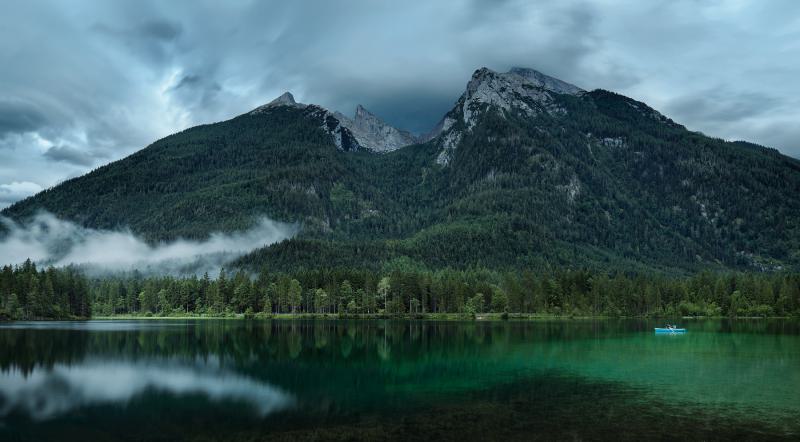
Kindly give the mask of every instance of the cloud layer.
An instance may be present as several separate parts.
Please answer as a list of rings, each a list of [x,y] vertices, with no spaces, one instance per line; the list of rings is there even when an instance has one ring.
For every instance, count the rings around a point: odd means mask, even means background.
[[[254,249],[292,237],[298,231],[296,226],[272,221],[264,218],[253,229],[231,234],[213,233],[208,239],[201,241],[179,240],[152,246],[129,231],[110,231],[90,229],[59,219],[48,213],[41,213],[24,226],[5,218],[0,218],[0,222],[6,227],[7,232],[0,240],[0,265],[14,265],[29,259],[40,264],[60,266],[73,264],[84,266],[89,270],[106,271],[124,271],[136,269],[146,272],[169,274],[216,274],[222,266]]]
[[[154,0],[111,2],[88,0],[67,3],[49,0],[38,2],[17,2],[4,8],[0,24],[0,187],[30,182],[43,189],[141,148],[158,138],[193,125],[227,119],[266,102],[288,89],[301,101],[317,103],[350,114],[358,102],[395,125],[421,133],[429,129],[456,100],[473,70],[484,65],[501,71],[515,65],[532,67],[588,89],[603,88],[617,91],[650,104],[691,129],[730,139],[743,139],[775,147],[788,154],[800,157],[800,27],[800,3],[790,0],[734,0],[646,2],[635,0],[567,0],[558,2],[517,0],[478,1],[474,0],[392,2],[311,0],[298,2],[236,0],[222,3],[209,0],[161,2]],[[0,189],[0,208],[26,195]]]

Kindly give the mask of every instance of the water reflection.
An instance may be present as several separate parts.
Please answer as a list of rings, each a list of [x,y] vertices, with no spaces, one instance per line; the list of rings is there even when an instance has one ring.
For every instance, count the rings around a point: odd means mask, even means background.
[[[679,339],[661,339],[653,335],[654,321],[499,322],[319,321],[196,321],[188,320],[10,324],[0,326],[0,422],[12,429],[60,428],[80,416],[91,416],[135,429],[140,423],[162,418],[177,435],[223,416],[231,431],[244,427],[273,432],[275,428],[313,428],[321,423],[357,420],[365,414],[378,414],[375,423],[389,417],[404,417],[437,406],[442,413],[452,413],[451,403],[461,407],[457,412],[472,413],[475,407],[488,407],[505,417],[508,403],[515,403],[516,410],[555,409],[564,417],[572,416],[578,403],[596,404],[591,413],[653,413],[665,422],[684,419],[700,410],[713,410],[712,420],[724,415],[730,420],[757,419],[772,428],[783,426],[796,433],[796,423],[788,423],[800,410],[796,397],[800,394],[800,327],[796,321],[708,321],[685,324],[690,332]],[[20,414],[37,420],[37,426],[19,421]],[[552,419],[525,415],[518,419]]]
[[[135,397],[145,392],[166,393],[174,395],[200,394],[213,402],[234,401],[247,403],[261,416],[289,407],[294,401],[291,395],[269,384],[224,370],[215,369],[210,366],[185,366],[172,363],[156,364],[115,361],[90,361],[76,365],[56,364],[50,368],[37,368],[28,373],[13,369],[0,373],[0,416],[5,416],[12,412],[21,412],[36,420],[49,419],[85,406],[126,404]]]

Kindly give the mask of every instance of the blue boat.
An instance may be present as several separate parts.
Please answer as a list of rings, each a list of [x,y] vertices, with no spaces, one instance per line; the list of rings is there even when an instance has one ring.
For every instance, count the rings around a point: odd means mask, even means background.
[[[686,333],[686,329],[684,328],[655,328],[655,333],[658,334],[675,334]]]

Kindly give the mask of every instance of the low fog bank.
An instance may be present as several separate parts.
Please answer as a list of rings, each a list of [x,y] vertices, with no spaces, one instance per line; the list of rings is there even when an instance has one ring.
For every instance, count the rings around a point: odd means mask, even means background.
[[[29,223],[19,224],[7,218],[0,217],[0,222],[6,231],[5,235],[0,232],[0,265],[15,265],[30,259],[39,265],[65,266],[78,265],[90,273],[122,272],[136,270],[148,273],[183,275],[208,273],[214,275],[222,266],[255,249],[293,237],[298,231],[298,225],[282,223],[263,218],[252,228],[245,231],[229,233],[214,232],[205,240],[180,240],[151,245],[128,230],[111,231],[86,228],[44,212],[38,214]]]

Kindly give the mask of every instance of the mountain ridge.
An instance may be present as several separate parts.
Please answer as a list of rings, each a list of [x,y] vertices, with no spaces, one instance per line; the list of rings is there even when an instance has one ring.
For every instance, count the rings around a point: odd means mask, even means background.
[[[354,117],[350,118],[337,111],[331,111],[319,105],[298,103],[288,91],[266,104],[258,107],[249,113],[256,114],[267,112],[272,108],[286,106],[301,109],[311,108],[313,115],[321,121],[321,127],[333,137],[338,148],[347,151],[362,149],[378,153],[390,152],[412,144],[418,143],[420,139],[409,132],[395,128],[370,112],[360,104],[356,107]]]
[[[800,265],[800,162],[747,143],[731,143],[692,132],[643,103],[609,91],[587,91],[535,71],[515,68],[503,74],[485,68],[476,70],[463,93],[433,131],[409,144],[382,150],[358,138],[359,123],[374,135],[386,129],[380,120],[359,105],[353,120],[319,106],[296,103],[291,93],[228,121],[193,128],[157,141],[140,152],[8,207],[3,214],[19,220],[42,208],[90,227],[115,228],[126,226],[152,240],[203,236],[212,231],[246,229],[259,214],[304,225],[299,237],[252,253],[240,265],[287,267],[337,264],[373,266],[404,257],[428,267],[542,268],[552,265],[678,271],[700,268],[747,268],[771,271]]]

